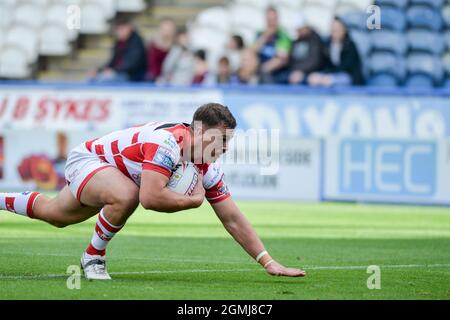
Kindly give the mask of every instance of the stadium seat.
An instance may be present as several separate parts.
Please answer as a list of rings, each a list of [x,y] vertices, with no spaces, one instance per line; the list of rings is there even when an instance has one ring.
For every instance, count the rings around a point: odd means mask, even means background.
[[[229,40],[229,34],[218,31],[207,27],[202,27],[194,26],[189,29],[189,34],[192,48],[196,50],[200,49],[204,49],[208,51],[213,51],[218,49],[223,50],[226,44]]]
[[[407,50],[407,42],[403,33],[395,32],[397,31],[385,30],[374,30],[369,33],[371,40],[373,50],[378,51],[389,51],[395,53],[399,55],[404,55]]]
[[[39,39],[38,35],[33,28],[25,25],[18,25],[9,29],[6,35],[4,46],[11,46],[16,47],[22,49],[26,54],[28,63],[33,63],[36,61],[38,54],[38,43]]]
[[[278,2],[277,0],[277,5],[282,6],[288,7],[294,9],[292,10],[297,10],[301,9],[306,0],[279,0]]]
[[[68,27],[67,29],[67,8],[65,5],[59,4],[55,4],[57,5],[51,5],[46,11],[46,23],[49,24],[57,24],[65,28],[66,31],[68,35],[68,39],[71,41],[75,40],[78,36],[78,29],[74,28],[69,29]]]
[[[369,59],[369,68],[370,74],[374,74],[387,73],[393,75],[398,79],[403,79],[406,74],[406,67],[403,59],[395,54],[387,52],[376,52],[371,55]]]
[[[450,30],[446,31],[443,35],[443,38],[447,49],[450,49]]]
[[[390,74],[377,74],[372,76],[368,79],[367,83],[369,86],[378,87],[396,87],[400,85],[399,81],[394,75]]]
[[[58,24],[45,25],[41,30],[40,35],[40,41],[39,52],[41,55],[52,56],[62,56],[66,55],[70,53],[70,49],[69,43],[68,34],[65,27]]]
[[[403,10],[407,7],[408,3],[409,0],[376,0],[375,3],[376,5],[381,6],[388,6],[395,7],[399,9]]]
[[[444,1],[442,0],[410,0],[410,5],[425,5],[437,10],[440,10],[442,6]]]
[[[81,27],[80,32],[83,34],[102,34],[108,32],[108,26],[104,12],[102,7],[97,4],[98,3],[92,2],[84,2],[81,8],[81,17],[82,15],[81,23]]]
[[[445,45],[444,38],[438,33],[426,30],[416,30],[412,29],[407,32],[406,37],[408,42],[409,50],[414,51],[428,52],[437,55],[441,55],[445,49]]]
[[[322,7],[315,6],[311,7],[304,7],[301,11],[305,19],[307,24],[315,29],[321,36],[329,35],[334,15],[332,10],[327,10]]]
[[[333,10],[337,5],[340,0],[306,0],[303,2],[303,6],[317,6],[322,7],[327,9],[325,10]]]
[[[402,32],[405,30],[407,23],[406,17],[403,11],[399,9],[395,8],[387,7],[381,7],[381,27],[396,31]]]
[[[5,47],[0,51],[0,77],[2,78],[21,79],[28,78],[31,72],[29,66],[28,62],[27,53],[20,48],[13,46]]]
[[[0,3],[0,28],[5,29],[9,27],[12,21],[13,17],[14,8],[13,7],[6,4],[4,4]]]
[[[357,10],[359,10],[363,12],[366,12],[366,10],[369,6],[373,4],[373,0],[340,0],[339,5],[339,6],[343,6],[352,7]]]
[[[249,6],[255,8],[262,10],[264,10],[270,5],[274,3],[270,0],[235,0],[234,2],[239,5]]]
[[[420,6],[414,6],[410,7],[407,11],[407,18],[410,28],[422,28],[431,30],[435,31],[439,31],[443,28],[443,23],[442,18],[440,12],[431,8],[427,6],[422,5]]]
[[[17,3],[19,1],[15,0],[0,0],[0,4],[6,5],[7,6],[14,7]]]
[[[280,23],[283,29],[287,31],[291,37],[293,39],[297,38],[296,24],[296,20],[297,22],[299,16],[299,12],[291,9],[290,7],[282,6],[278,6],[277,8],[279,13],[279,17]]]
[[[116,0],[83,0],[82,3],[85,2],[95,2],[104,9],[105,16],[107,19],[111,19],[116,15],[117,5]]]
[[[442,17],[444,21],[444,23],[447,28],[450,28],[450,5],[447,5],[442,9],[441,14],[442,12]]]
[[[258,10],[251,6],[245,5],[233,5],[230,12],[231,16],[232,24],[233,27],[245,27],[253,30],[256,32],[263,31],[266,25],[264,11],[262,10]]]
[[[406,87],[417,88],[430,88],[434,87],[434,83],[433,78],[425,74],[415,74],[410,76],[406,79],[405,84]]]
[[[423,53],[413,53],[408,56],[407,61],[407,70],[410,75],[423,75],[428,77],[432,79],[435,83],[439,83],[442,79],[443,75],[443,68],[441,58],[436,57],[432,55]]]
[[[367,30],[367,17],[365,13],[360,11],[348,11],[350,12],[343,13],[339,15],[342,20],[344,21],[348,28],[352,29],[363,30]]]
[[[445,88],[450,88],[450,77],[448,77],[444,80],[443,85]]]
[[[144,0],[117,0],[117,11],[120,12],[140,12],[146,9],[146,4]]]
[[[444,70],[447,75],[450,75],[450,51],[449,51],[445,53],[442,58],[442,63]]]
[[[44,21],[44,8],[37,4],[27,3],[18,5],[15,9],[14,14],[14,23],[19,24],[25,24],[31,27],[36,28],[40,28]]]
[[[227,8],[221,7],[212,7],[202,11],[200,14],[198,14],[195,21],[196,25],[206,27],[214,28],[220,30],[224,32],[229,32],[231,27],[231,19],[230,14]]]
[[[370,33],[366,32],[367,31],[355,30],[351,30],[350,32],[350,36],[355,43],[362,58],[365,59],[368,55],[372,49],[372,43],[370,39]]]

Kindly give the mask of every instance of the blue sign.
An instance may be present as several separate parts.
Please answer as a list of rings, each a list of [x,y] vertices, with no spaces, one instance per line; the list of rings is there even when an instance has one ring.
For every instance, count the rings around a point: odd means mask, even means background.
[[[434,195],[436,191],[437,173],[437,146],[435,142],[374,140],[348,139],[342,139],[338,151],[340,164],[338,170],[339,192],[345,194],[381,195],[427,197]]]
[[[399,139],[420,138],[430,139],[450,137],[450,99],[445,97],[409,96],[379,96],[342,94],[338,95],[306,95],[290,93],[260,93],[224,92],[224,101],[230,108],[237,119],[239,127],[245,130],[250,129],[279,129],[281,137],[319,137],[324,138],[332,136]]]

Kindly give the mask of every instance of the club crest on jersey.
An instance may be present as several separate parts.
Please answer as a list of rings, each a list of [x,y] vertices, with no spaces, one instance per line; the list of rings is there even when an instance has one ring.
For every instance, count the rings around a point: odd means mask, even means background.
[[[158,147],[158,148],[153,159],[154,163],[162,166],[171,170],[174,166],[174,162],[172,156],[172,152],[166,148]]]

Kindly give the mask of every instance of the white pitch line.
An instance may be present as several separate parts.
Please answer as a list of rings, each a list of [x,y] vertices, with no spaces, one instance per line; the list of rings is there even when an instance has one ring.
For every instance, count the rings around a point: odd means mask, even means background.
[[[227,273],[265,271],[262,269],[251,269],[246,269],[195,269],[173,270],[161,270],[139,271],[111,272],[110,275],[128,275],[151,274],[166,274],[189,273]],[[24,275],[20,276],[0,275],[0,280],[11,280],[40,279],[53,278],[68,277],[70,274],[41,274],[37,275]],[[412,268],[450,268],[450,263],[448,264],[431,264],[427,265],[423,264],[390,265],[379,265],[380,269],[389,269]],[[306,271],[313,270],[365,270],[369,266],[303,266],[302,268]]]

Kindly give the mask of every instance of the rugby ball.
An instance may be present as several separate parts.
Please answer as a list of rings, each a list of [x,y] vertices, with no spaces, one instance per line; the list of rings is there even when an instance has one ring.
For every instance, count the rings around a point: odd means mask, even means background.
[[[187,195],[191,195],[198,181],[199,172],[196,166],[191,162],[183,162],[178,164],[176,170],[172,174],[167,185],[167,188],[172,191],[181,194]]]

